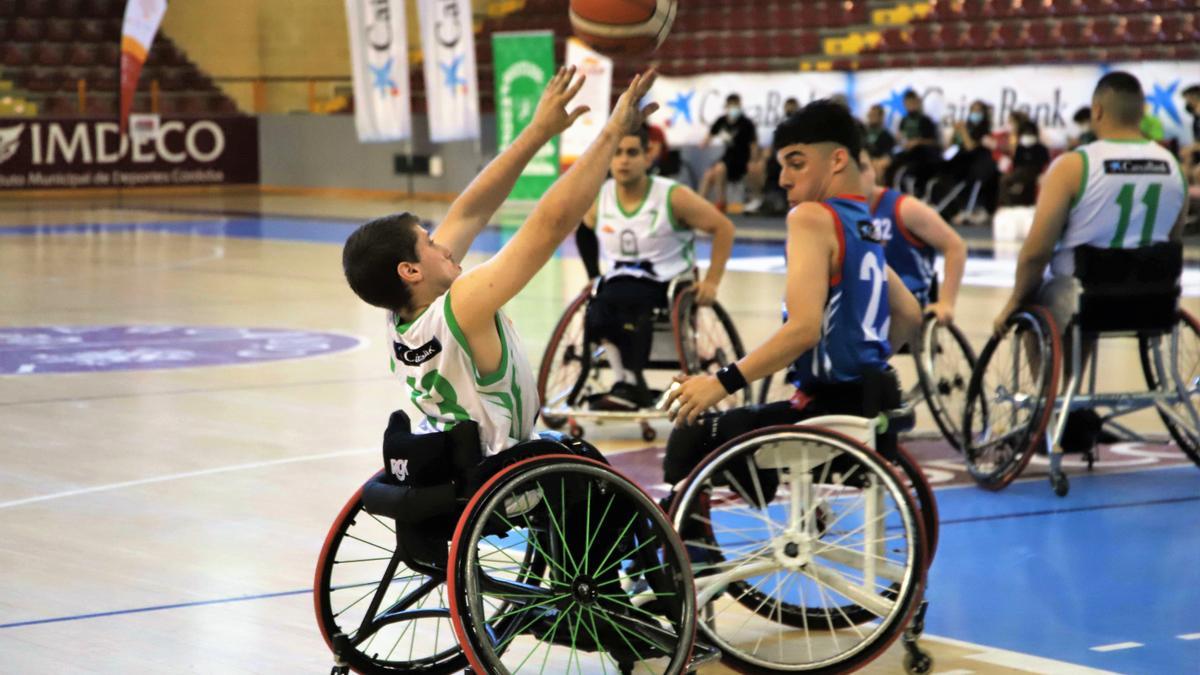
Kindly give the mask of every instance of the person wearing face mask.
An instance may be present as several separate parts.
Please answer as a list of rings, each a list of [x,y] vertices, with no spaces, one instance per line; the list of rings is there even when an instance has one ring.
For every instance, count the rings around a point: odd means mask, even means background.
[[[1070,149],[1089,144],[1098,138],[1091,128],[1091,108],[1086,106],[1077,110],[1072,119],[1080,131],[1080,135],[1070,143]]]
[[[991,117],[991,110],[985,102],[976,99],[970,106],[966,120],[956,123],[954,141],[956,150],[944,168],[945,184],[954,185],[965,180],[965,185],[958,195],[948,207],[947,217],[951,218],[955,225],[986,225],[996,208],[999,179],[999,171],[993,155]]]
[[[748,194],[758,195],[744,207],[747,213],[783,213],[786,209],[786,197],[778,185],[781,166],[770,152],[760,152],[758,159],[750,163],[747,173],[746,182]],[[798,112],[800,108],[798,100],[792,96],[784,100],[780,121],[784,120]]]
[[[699,194],[706,199],[712,194],[714,203],[724,212],[726,205],[727,183],[741,181],[746,175],[749,163],[758,157],[757,129],[753,122],[746,117],[738,94],[734,93],[727,96],[724,114],[713,123],[706,138],[701,145],[706,148],[715,138],[723,144],[724,150],[722,157],[705,171],[700,184]]]
[[[1185,173],[1190,179],[1193,184],[1200,184],[1200,84],[1194,84],[1183,90],[1182,94],[1187,112],[1192,116],[1192,142],[1181,149],[1180,155]]]
[[[1022,116],[1016,129],[1017,145],[1014,150],[1012,158],[1012,169],[1001,180],[1001,203],[1010,206],[1030,206],[1034,204],[1037,188],[1038,178],[1050,163],[1049,149],[1040,141],[1038,125],[1026,116]]]

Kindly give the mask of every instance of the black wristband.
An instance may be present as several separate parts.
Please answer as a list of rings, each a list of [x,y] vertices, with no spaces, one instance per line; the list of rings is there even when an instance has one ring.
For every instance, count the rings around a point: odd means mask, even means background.
[[[716,372],[716,376],[728,394],[734,394],[749,385],[736,363],[732,363]]]

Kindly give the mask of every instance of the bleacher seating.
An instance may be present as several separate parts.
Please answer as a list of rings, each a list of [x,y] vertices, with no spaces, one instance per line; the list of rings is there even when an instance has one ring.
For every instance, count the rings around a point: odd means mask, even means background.
[[[12,83],[5,86],[6,99],[24,100],[26,112],[56,116],[112,116],[116,115],[119,87],[120,39],[124,0],[0,0],[0,81]],[[152,107],[150,96],[151,82],[159,83],[159,111],[164,114],[189,115],[237,114],[236,106],[161,30],[153,43],[144,67],[134,105],[134,112],[149,112]],[[84,111],[80,110],[80,80],[86,92]]]

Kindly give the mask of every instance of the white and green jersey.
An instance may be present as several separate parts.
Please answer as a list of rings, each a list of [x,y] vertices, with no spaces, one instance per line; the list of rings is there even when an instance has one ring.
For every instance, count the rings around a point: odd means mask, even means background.
[[[1063,234],[1056,247],[1050,270],[1056,276],[1068,276],[1074,274],[1074,248],[1085,245],[1114,248],[1135,248],[1167,240],[1186,199],[1187,190],[1186,181],[1176,160],[1169,151],[1150,141],[1129,141],[1099,140],[1076,149],[1083,161],[1083,171],[1079,192],[1072,202]]]
[[[501,311],[495,314],[495,323],[501,341],[502,357],[499,369],[486,377],[477,371],[467,340],[452,311],[449,291],[439,297],[414,320],[404,323],[395,313],[389,313],[390,367],[408,390],[400,405],[411,421],[413,434],[445,431],[461,421],[471,419],[479,424],[484,455],[495,454],[531,437],[539,406],[534,376],[512,322]]]
[[[693,269],[695,262],[693,230],[677,222],[670,204],[670,194],[677,186],[677,182],[661,177],[651,176],[648,190],[641,204],[631,212],[625,212],[618,199],[615,179],[609,179],[603,184],[598,199],[596,217],[596,233],[609,266],[606,278],[625,275],[667,281]]]

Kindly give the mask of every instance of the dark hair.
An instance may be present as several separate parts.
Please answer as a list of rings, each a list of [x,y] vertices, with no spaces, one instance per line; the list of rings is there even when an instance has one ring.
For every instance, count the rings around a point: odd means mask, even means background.
[[[397,274],[397,266],[402,262],[418,262],[417,249],[419,219],[411,213],[404,212],[374,219],[364,224],[352,233],[344,245],[342,259],[345,278],[356,295],[369,304],[396,312],[402,312],[411,300],[411,289]]]
[[[638,137],[641,147],[643,151],[647,150],[649,146],[649,129],[646,124],[642,124],[636,130],[627,132],[623,137],[632,136]]]
[[[1027,119],[1021,123],[1018,129],[1018,135],[1024,135],[1028,134],[1035,135],[1039,135],[1039,128],[1036,122],[1031,119]]]
[[[1144,94],[1138,79],[1130,73],[1122,71],[1113,71],[1103,76],[1096,85],[1093,96],[1097,97],[1106,96],[1111,97],[1114,102],[1111,112],[1118,123],[1126,125],[1136,125],[1143,119],[1145,102]]]
[[[1090,120],[1091,114],[1091,107],[1085,106],[1078,109],[1074,114],[1072,119],[1077,124]]]
[[[919,100],[920,98],[919,94],[913,89],[909,89],[904,92],[903,99],[906,100],[911,100],[915,99]]]
[[[725,101],[726,105],[730,104],[735,102],[740,104],[741,102],[740,95],[736,93],[732,93],[727,96]]]
[[[1200,84],[1195,84],[1189,86],[1182,91],[1182,96],[1200,96]]]
[[[773,151],[795,144],[810,144],[826,142],[835,143],[844,146],[856,162],[863,143],[858,124],[846,107],[828,99],[821,99],[810,103],[779,124],[774,134]]]
[[[799,105],[799,100],[795,97],[789,97],[784,101],[784,105],[792,104]]]

